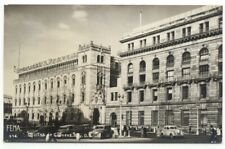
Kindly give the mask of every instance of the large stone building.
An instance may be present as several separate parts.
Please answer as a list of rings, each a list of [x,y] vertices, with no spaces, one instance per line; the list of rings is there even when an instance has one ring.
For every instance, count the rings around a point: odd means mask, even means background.
[[[123,125],[142,126],[144,125],[153,127],[162,126],[168,124],[175,124],[187,129],[191,127],[193,131],[204,128],[209,127],[209,125],[222,126],[222,7],[218,6],[205,6],[200,8],[145,26],[143,26],[131,32],[120,40],[122,44],[122,52],[120,53],[121,73],[118,86],[110,89],[108,94],[112,97],[107,98],[106,123],[113,124],[120,124],[120,105],[122,108],[122,116],[121,120]]]
[[[109,87],[111,48],[97,45],[92,42],[87,45],[79,46],[78,52],[73,54],[53,59],[50,59],[27,67],[19,68],[15,70],[18,74],[18,79],[14,80],[14,86],[15,90],[13,104],[13,115],[17,117],[19,113],[24,110],[28,112],[30,121],[38,121],[42,115],[47,122],[50,116],[53,119],[61,117],[64,110],[67,106],[67,102],[72,102],[72,105],[82,110],[85,117],[91,119],[94,111],[99,113],[100,117],[100,122],[104,122],[105,114],[105,99],[107,98],[106,91],[106,87]],[[71,101],[67,100],[71,99]]]

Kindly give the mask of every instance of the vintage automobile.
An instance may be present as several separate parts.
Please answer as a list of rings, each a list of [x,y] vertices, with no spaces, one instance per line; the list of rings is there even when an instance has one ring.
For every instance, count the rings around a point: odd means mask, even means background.
[[[161,129],[163,130],[160,130],[157,134],[158,137],[168,137],[172,138],[179,137],[183,137],[184,135],[183,131],[180,129],[175,125],[166,125]]]
[[[111,126],[103,125],[97,125],[93,127],[93,131],[89,132],[89,137],[92,138],[96,138],[100,139],[111,138],[113,134],[113,131],[111,130]]]

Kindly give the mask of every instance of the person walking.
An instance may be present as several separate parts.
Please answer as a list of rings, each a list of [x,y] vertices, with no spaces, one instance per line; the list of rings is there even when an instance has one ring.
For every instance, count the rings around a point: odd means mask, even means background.
[[[212,125],[210,125],[210,143],[216,143],[216,139],[217,133],[215,129],[214,129]]]

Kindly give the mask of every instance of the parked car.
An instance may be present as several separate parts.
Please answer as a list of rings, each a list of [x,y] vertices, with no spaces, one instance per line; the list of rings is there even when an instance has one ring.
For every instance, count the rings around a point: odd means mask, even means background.
[[[113,133],[112,129],[111,131],[111,126],[103,125],[98,125],[93,127],[93,131],[89,132],[89,137],[92,138],[96,138],[100,139],[111,138]]]
[[[175,125],[168,125],[164,126],[162,130],[157,134],[159,138],[160,137],[168,137],[172,138],[179,137],[183,137],[184,135],[183,131],[180,129]]]

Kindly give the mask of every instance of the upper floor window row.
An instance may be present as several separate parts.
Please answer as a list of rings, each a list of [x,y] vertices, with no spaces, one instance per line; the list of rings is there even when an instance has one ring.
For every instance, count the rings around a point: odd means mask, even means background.
[[[134,42],[130,43],[128,45],[128,50],[134,50]]]
[[[104,63],[104,56],[102,55],[103,56],[97,55],[97,63]]]

